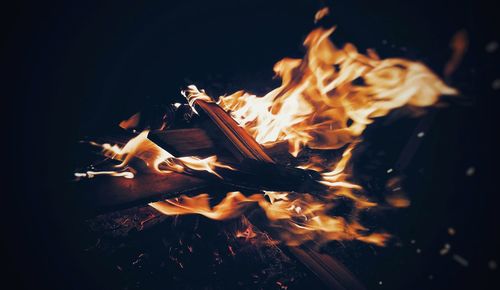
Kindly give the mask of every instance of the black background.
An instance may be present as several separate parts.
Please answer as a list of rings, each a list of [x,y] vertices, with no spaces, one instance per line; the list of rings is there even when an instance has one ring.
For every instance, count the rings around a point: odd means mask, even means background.
[[[3,38],[2,68],[3,72],[2,123],[7,129],[2,140],[5,159],[2,192],[2,263],[7,268],[1,274],[20,288],[46,288],[57,289],[103,287],[105,278],[91,273],[99,266],[82,263],[76,247],[79,221],[68,202],[67,184],[77,159],[72,148],[82,136],[100,134],[149,103],[167,103],[180,99],[179,90],[192,82],[216,95],[242,88],[259,93],[274,85],[271,68],[275,62],[285,56],[300,57],[303,52],[301,42],[313,26],[313,14],[326,2],[314,1],[188,1],[176,3],[169,1],[105,1],[18,2],[17,6],[3,9],[2,25],[8,32]],[[496,166],[499,97],[491,83],[500,77],[498,64],[499,52],[487,53],[484,48],[491,40],[499,41],[495,6],[482,1],[327,1],[333,15],[325,24],[337,24],[338,28],[333,37],[335,43],[353,42],[360,49],[375,48],[382,57],[402,56],[422,61],[440,75],[450,55],[449,41],[458,30],[466,29],[470,40],[469,49],[458,71],[447,81],[462,91],[463,97],[439,113],[412,165],[407,170],[407,190],[412,196],[412,206],[402,211],[388,227],[403,241],[417,240],[423,252],[417,256],[412,249],[405,251],[375,249],[376,255],[358,259],[356,272],[369,289],[443,289],[496,288],[498,271],[488,269],[488,260],[500,261],[498,246],[498,182]],[[376,172],[382,175],[399,154],[414,125],[402,123],[367,132],[366,139],[390,152]],[[470,262],[466,268],[437,253],[445,242],[451,242],[454,250]],[[447,227],[454,227],[458,233],[452,239],[446,235]],[[464,172],[472,165],[477,173],[469,178]]]

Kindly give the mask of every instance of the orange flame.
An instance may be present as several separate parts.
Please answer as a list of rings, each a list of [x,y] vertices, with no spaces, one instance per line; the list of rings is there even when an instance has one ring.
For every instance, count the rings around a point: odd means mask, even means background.
[[[249,208],[256,205],[263,209],[272,226],[280,229],[279,233],[281,240],[290,245],[298,245],[306,241],[313,240],[317,242],[333,240],[358,240],[379,245],[383,245],[388,238],[388,234],[369,234],[367,229],[360,225],[355,217],[351,220],[338,216],[332,216],[328,213],[334,206],[334,202],[340,198],[345,198],[354,202],[356,210],[352,214],[353,218],[359,210],[377,205],[352,192],[362,188],[346,181],[347,176],[344,171],[350,157],[352,148],[348,148],[340,161],[330,170],[323,173],[323,182],[330,187],[329,192],[320,198],[310,194],[300,194],[289,192],[273,192],[269,191],[262,194],[255,194],[248,197],[239,192],[229,192],[223,200],[213,207],[210,206],[210,197],[207,193],[192,197],[183,196],[179,198],[149,204],[162,213],[168,215],[199,214],[212,219],[221,220],[237,218]]]
[[[134,159],[140,159],[146,164],[147,168],[152,169],[155,173],[167,174],[173,171],[181,173],[187,168],[197,171],[206,171],[217,176],[217,177],[222,178],[216,171],[216,168],[224,168],[234,170],[229,166],[218,162],[216,156],[212,156],[202,159],[194,156],[177,158],[147,138],[149,132],[146,130],[141,133],[127,142],[123,149],[116,145],[104,144],[90,143],[101,147],[104,155],[114,159],[122,161],[117,167],[121,168],[128,164]],[[130,175],[114,173],[108,175],[115,176],[125,176],[131,179]]]
[[[373,52],[367,55],[360,54],[352,44],[347,44],[341,49],[335,47],[328,38],[335,30],[318,28],[310,33],[304,43],[307,49],[307,55],[302,59],[294,59],[286,58],[278,62],[274,67],[274,71],[282,80],[281,86],[260,97],[241,91],[220,98],[219,104],[224,108],[262,144],[285,140],[289,142],[291,155],[296,156],[305,145],[315,149],[336,149],[354,141],[375,118],[386,115],[393,109],[407,105],[422,107],[431,105],[437,102],[439,96],[445,94],[457,94],[456,90],[447,86],[423,64],[403,59],[391,59],[381,60]]]

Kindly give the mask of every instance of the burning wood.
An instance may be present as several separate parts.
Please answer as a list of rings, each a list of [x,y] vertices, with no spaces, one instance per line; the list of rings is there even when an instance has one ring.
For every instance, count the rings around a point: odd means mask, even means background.
[[[241,127],[237,124],[235,120],[228,115],[224,110],[214,103],[212,99],[202,91],[198,91],[196,87],[190,86],[187,92],[183,93],[187,98],[191,106],[195,105],[202,109],[208,116],[215,126],[206,126],[209,130],[213,128],[220,131],[226,138],[222,139],[226,148],[231,151],[238,161],[241,161],[247,158],[273,163],[273,160],[268,156],[257,142]]]
[[[150,174],[145,174],[135,175],[133,179],[122,178],[106,177],[83,180],[76,184],[80,202],[91,211],[96,212],[111,211],[159,200],[171,198],[184,194],[201,190],[209,184],[205,180],[182,174],[172,173],[168,175]]]
[[[121,148],[107,144],[101,145],[107,156],[121,160],[120,168],[129,166],[132,173],[142,174],[130,163],[137,159],[141,160],[146,170],[161,177],[180,173],[197,177],[209,182],[220,182],[232,185],[236,189],[254,189],[257,193],[253,198],[238,198],[243,204],[258,203],[270,220],[286,232],[286,243],[297,244],[310,240],[323,241],[342,239],[351,240],[355,239],[382,245],[385,239],[384,235],[373,233],[359,224],[357,217],[362,210],[377,205],[360,194],[361,187],[348,181],[346,171],[354,147],[364,129],[377,117],[387,114],[390,110],[406,105],[425,107],[436,103],[440,94],[455,94],[455,90],[448,87],[434,74],[422,64],[402,59],[380,60],[373,52],[363,56],[350,44],[341,49],[336,48],[328,39],[333,30],[316,29],[306,38],[305,45],[309,51],[304,59],[285,59],[276,64],[275,71],[283,80],[282,85],[260,98],[241,91],[219,99],[218,106],[213,99],[192,85],[183,93],[195,111],[206,117],[199,124],[203,130],[197,129],[180,132],[143,132]],[[319,150],[344,149],[342,157],[336,162],[316,162],[314,158],[293,168],[284,167],[276,164],[259,144],[267,146],[285,141],[292,156],[297,156],[306,147]],[[353,209],[347,217],[329,215],[337,199],[345,199],[353,203]],[[236,216],[244,211],[245,206],[236,206],[231,216]],[[199,151],[203,157],[183,157],[184,153],[194,153]],[[191,143],[182,137],[173,142],[175,135],[193,136]],[[169,215],[169,208],[183,204],[164,205],[162,212]],[[228,201],[222,201],[221,205],[235,201],[233,196],[228,196]],[[146,188],[144,196],[151,196],[152,191]],[[321,195],[311,194],[316,191],[322,191]],[[192,208],[192,213],[198,213],[197,208]],[[183,214],[191,213],[185,207]],[[360,85],[354,81],[363,79]]]
[[[308,242],[323,243],[334,240],[356,240],[381,246],[385,245],[389,235],[363,226],[359,218],[361,212],[378,205],[365,197],[360,186],[351,182],[349,176],[349,163],[354,149],[366,127],[377,119],[402,106],[427,107],[436,103],[440,95],[458,93],[455,89],[449,87],[423,64],[403,59],[381,59],[372,51],[362,55],[351,43],[339,49],[328,40],[334,29],[317,29],[310,33],[304,42],[307,52],[303,59],[283,59],[273,68],[282,81],[281,85],[263,96],[256,96],[242,91],[219,98],[218,102],[193,85],[182,92],[198,119],[191,129],[163,130],[169,126],[163,123],[160,130],[144,131],[121,147],[108,144],[100,145],[105,156],[119,161],[120,174],[114,173],[100,184],[89,182],[95,188],[87,188],[97,205],[108,207],[140,201],[157,201],[149,205],[165,215],[199,214],[212,219],[221,220],[239,217],[254,205],[260,207],[267,220],[259,224],[289,247],[289,251],[310,268],[328,284],[352,289],[361,287],[337,262],[319,253],[307,246]],[[208,193],[191,196],[179,194],[194,193],[215,184],[225,184],[228,193],[217,205],[211,206]],[[313,154],[305,161],[298,158],[306,148],[322,151],[338,150],[337,160],[324,160]],[[271,156],[287,151],[294,166],[278,164]],[[140,125],[139,114],[121,124],[124,128]],[[350,210],[345,214],[336,213],[336,206],[342,202],[350,203]],[[117,178],[127,173],[133,174],[133,179]],[[346,273],[338,277],[331,271]]]
[[[224,165],[219,166],[213,171],[202,161],[214,159],[168,158],[168,162],[158,164],[158,169],[169,174],[158,174],[158,172],[141,172],[137,174],[127,171],[120,172],[109,171],[78,173],[77,177],[96,177],[100,175],[109,175],[111,178],[100,178],[96,180],[84,180],[79,183],[79,189],[84,192],[86,203],[100,211],[117,209],[135,204],[161,200],[202,189],[214,183],[222,183],[237,189],[258,191],[263,190],[309,192],[315,192],[320,193],[326,191],[326,186],[320,183],[321,177],[316,171],[297,168],[248,158],[242,159],[240,163],[234,158],[226,154]],[[176,130],[149,132],[146,139],[155,140],[159,147],[177,152],[205,152],[205,155],[217,151],[213,140],[201,129],[183,129]],[[135,168],[148,168],[141,160],[134,159],[126,162],[132,163]],[[110,156],[114,159],[125,162],[120,153]],[[267,153],[263,153],[267,160],[272,160]],[[191,145],[193,141],[198,142],[202,145]],[[258,144],[254,142],[253,146],[258,146],[262,150]],[[237,148],[233,148],[233,152],[238,152]],[[130,178],[113,178],[121,176]],[[223,110],[218,113],[227,114]],[[214,138],[221,137],[217,133]],[[170,139],[175,136],[179,139]],[[236,144],[244,144],[242,141]],[[283,146],[281,151],[286,150]],[[235,122],[232,126],[237,126]],[[107,148],[113,147],[103,146]]]
[[[197,128],[192,128],[188,129],[164,130],[149,131],[148,138],[167,151],[177,156],[209,156],[217,153],[212,139],[210,139],[204,130]]]

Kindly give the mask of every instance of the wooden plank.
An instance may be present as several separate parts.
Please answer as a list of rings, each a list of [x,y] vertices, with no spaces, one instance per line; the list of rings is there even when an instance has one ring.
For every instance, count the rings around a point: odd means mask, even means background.
[[[330,289],[335,290],[363,290],[365,288],[344,265],[332,257],[326,254],[323,254],[307,246],[301,246],[299,247],[288,247],[288,250],[312,272]]]
[[[336,261],[333,257],[320,253],[315,249],[307,245],[303,245],[299,247],[287,246],[286,249],[292,254],[313,273],[330,289],[347,289],[360,290],[365,288],[362,285],[340,262]],[[225,144],[230,151],[234,153],[237,158],[241,160],[248,158],[273,163],[274,161],[246,131],[242,128],[221,108],[217,104],[198,99],[194,103],[200,107],[220,129],[223,134],[231,141]],[[257,219],[249,217],[249,221],[256,224],[257,227],[261,227],[267,231],[269,230],[266,226]],[[272,230],[268,231],[272,234]]]
[[[217,138],[217,140],[225,141],[223,144],[228,150],[232,152],[234,156],[237,160],[241,161],[247,158],[273,163],[273,161],[256,141],[249,134],[244,128],[240,127],[238,123],[226,112],[215,103],[209,102],[199,99],[194,102],[194,104],[200,107],[206,114],[216,127],[212,126],[212,124],[205,126],[205,129],[217,129],[227,138]]]
[[[150,202],[166,199],[178,196],[184,193],[200,190],[208,185],[207,181],[191,176],[175,173],[163,174],[146,174],[136,175],[133,179],[129,179],[121,177],[99,176],[74,182],[76,196],[74,197],[76,201],[91,214],[121,209]]]
[[[148,138],[175,156],[181,157],[184,156],[200,156],[209,155],[215,152],[215,146],[212,140],[203,129],[197,128],[190,128],[188,129],[162,130],[155,130],[148,133]]]

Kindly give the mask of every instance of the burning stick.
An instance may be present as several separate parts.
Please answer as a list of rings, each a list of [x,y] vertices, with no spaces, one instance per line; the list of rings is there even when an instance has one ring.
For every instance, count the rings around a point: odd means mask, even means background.
[[[226,163],[235,170],[222,167],[215,167],[215,174],[201,170],[206,159],[181,158],[177,159],[173,158],[165,160],[170,164],[163,162],[157,166],[163,171],[176,171],[176,166],[178,172],[162,173],[149,169],[143,161],[138,158],[133,158],[129,161],[134,169],[143,169],[135,174],[128,171],[119,172],[113,171],[100,171],[94,174],[76,173],[77,177],[89,177],[89,179],[83,179],[74,185],[80,193],[78,197],[79,201],[92,211],[103,212],[175,197],[198,190],[214,184],[225,184],[235,188],[259,191],[264,189],[303,192],[312,191],[321,193],[326,187],[316,181],[321,178],[315,171],[298,169],[251,159],[246,159],[237,164],[232,157],[227,156],[224,160],[233,160]],[[216,140],[224,137],[219,134],[210,136],[203,130],[198,128],[161,131],[152,131],[147,134],[148,139],[155,141],[149,147],[158,145],[170,152],[175,152],[182,155],[212,155],[216,153],[223,156],[228,154],[221,151],[214,143],[220,143],[224,140]],[[117,152],[118,148],[107,144],[90,143],[105,151],[104,154],[120,163],[124,161],[128,154]],[[183,160],[187,162],[198,160],[199,168],[196,171],[196,164],[191,164],[191,168],[182,164]],[[285,147],[274,147],[274,153],[282,154],[287,151]],[[133,179],[118,177],[132,175]],[[119,143],[122,138],[114,137]],[[137,134],[135,138],[141,138]]]
[[[322,193],[327,187],[318,182],[322,178],[316,171],[288,167],[277,164],[247,158],[238,163],[232,161],[221,164],[215,160],[215,156],[203,159],[188,157],[176,158],[163,151],[154,143],[147,139],[145,134],[139,134],[130,143],[145,147],[167,158],[163,160],[142,160],[136,157],[130,157],[131,153],[150,157],[151,152],[139,152],[133,147],[119,149],[106,144],[100,145],[105,151],[107,156],[124,164],[131,164],[136,170],[143,168],[146,172],[133,173],[128,171],[119,172],[111,171],[104,171],[99,173],[113,173],[108,176],[97,176],[105,174],[93,174],[94,178],[90,180],[81,180],[78,184],[78,188],[81,192],[82,202],[99,212],[117,209],[139,204],[171,198],[203,188],[213,184],[226,184],[233,188],[257,191],[265,190],[280,191],[311,192]],[[215,150],[207,148],[209,144],[213,144],[212,140],[200,129],[165,132],[150,132],[147,136],[168,148],[173,148],[179,151]],[[169,138],[183,135],[194,136],[204,145],[185,145],[190,143],[185,136],[176,141]],[[157,171],[147,167],[146,163],[157,164]],[[124,175],[119,173],[128,173],[133,179],[115,177]],[[90,174],[76,173],[77,177],[84,175],[91,178]],[[218,135],[214,139],[225,137]]]
[[[212,172],[205,170],[199,170],[188,168],[183,168],[181,173],[194,176],[206,180],[225,184],[238,189],[250,190],[259,192],[264,190],[271,191],[281,191],[303,193],[311,193],[320,194],[325,192],[329,188],[321,183],[322,177],[317,171],[291,167],[273,163],[264,162],[252,159],[243,159],[240,163],[224,162],[225,167],[215,167]]]
[[[216,149],[213,141],[204,130],[197,128],[188,128],[190,129],[161,130],[149,131],[148,138],[164,149],[176,156],[202,156],[206,157],[218,153]]]
[[[265,153],[258,143],[223,110],[217,105],[203,92],[197,90],[195,86],[191,86],[188,91],[187,97],[191,104],[199,106],[214,122],[217,126],[229,139],[232,143],[226,144],[229,150],[241,158],[249,158],[257,160],[262,160],[271,163],[275,163],[273,159]],[[364,289],[361,283],[339,262],[327,255],[321,254],[307,245],[303,245],[299,247],[293,246],[287,246],[290,253],[292,254],[310,270],[323,281],[328,288],[333,289]]]
[[[234,156],[237,160],[241,161],[247,158],[264,161],[270,163],[274,163],[272,159],[267,155],[259,144],[230,116],[207,95],[203,91],[199,91],[195,86],[189,86],[188,90],[182,93],[188,98],[190,105],[195,105],[201,109],[211,120],[215,126],[206,126],[208,130],[217,130],[225,136],[223,144],[228,150],[232,152]]]
[[[195,129],[197,140],[193,142],[201,141],[200,148],[206,151],[217,152],[216,148],[208,148],[208,144],[214,146],[214,143],[222,144],[231,152],[235,152],[241,159],[237,162],[232,161],[229,156],[224,163],[231,168],[219,167],[215,169],[216,175],[204,171],[185,169],[183,173],[205,179],[224,183],[237,188],[259,191],[263,190],[305,192],[323,192],[328,188],[319,182],[323,178],[316,171],[296,168],[269,162],[272,158],[244,131],[239,130],[238,134],[234,133],[239,128],[231,117],[217,105],[203,102],[203,110],[210,117],[209,122],[205,123],[207,128],[211,128],[212,138],[207,135],[204,130]],[[174,135],[182,135],[181,132],[173,134],[164,134],[160,132],[149,132],[148,138],[164,149],[170,152],[174,151],[185,150],[184,146],[192,147],[191,153],[197,149],[192,146],[186,137],[181,137],[181,140],[169,140]],[[241,157],[243,151],[254,158]],[[233,141],[229,141],[225,136],[230,136]],[[215,118],[219,123],[211,122]]]
[[[112,211],[146,203],[161,200],[172,198],[180,195],[201,190],[207,186],[208,182],[202,179],[173,172],[167,175],[153,174],[145,174],[137,175],[132,179],[104,176],[87,180],[82,180],[75,184],[79,193],[77,198],[80,205],[91,212],[97,212]]]

